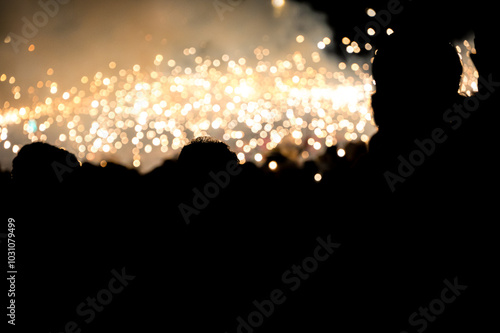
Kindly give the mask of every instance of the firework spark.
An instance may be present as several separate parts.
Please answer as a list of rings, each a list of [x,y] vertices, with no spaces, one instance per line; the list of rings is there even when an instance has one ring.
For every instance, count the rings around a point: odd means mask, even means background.
[[[343,141],[358,140],[367,141],[373,130],[369,99],[372,92],[371,77],[367,72],[369,64],[351,65],[352,76],[347,76],[344,70],[331,71],[324,67],[315,68],[307,65],[307,61],[299,51],[284,59],[272,63],[266,60],[270,50],[260,46],[254,49],[256,66],[249,66],[247,58],[231,59],[225,54],[219,59],[197,56],[195,47],[187,49],[185,55],[194,58],[192,66],[180,67],[174,59],[167,60],[159,53],[152,62],[157,66],[166,61],[170,70],[166,72],[142,69],[138,64],[129,69],[118,69],[113,61],[105,73],[99,71],[92,77],[82,77],[82,88],[74,87],[67,91],[60,91],[57,82],[49,80],[27,90],[34,104],[14,108],[7,100],[1,111],[0,120],[3,148],[17,152],[20,145],[10,141],[8,134],[12,131],[22,131],[29,141],[49,141],[77,152],[79,158],[90,161],[103,159],[120,151],[127,151],[134,166],[139,167],[144,156],[156,151],[163,153],[163,158],[172,157],[191,138],[202,135],[211,135],[222,138],[237,152],[240,159],[255,161],[254,156],[275,148],[284,141],[302,147],[303,157]],[[14,99],[21,99],[21,89],[16,85],[12,90]],[[318,61],[318,53],[310,55],[312,64]],[[8,81],[14,86],[15,78]],[[7,81],[5,74],[0,79]]]
[[[222,52],[215,56],[216,52],[198,49],[194,46],[184,48],[182,57],[174,57],[171,52],[160,52],[149,59],[150,67],[141,62],[131,66],[118,66],[125,58],[115,59],[100,66],[101,70],[89,72],[72,84],[52,67],[46,69],[44,75],[26,86],[24,81],[6,73],[0,75],[0,87],[10,93],[0,106],[0,149],[4,160],[10,161],[23,144],[36,141],[45,141],[72,151],[83,161],[97,162],[110,160],[139,168],[146,171],[167,158],[175,157],[184,144],[193,138],[202,135],[212,135],[227,142],[242,161],[261,162],[263,155],[279,146],[292,147],[298,159],[312,158],[326,148],[355,140],[367,141],[376,130],[372,118],[370,98],[375,89],[370,71],[374,50],[371,44],[360,45],[346,37],[338,37],[341,44],[352,57],[347,62],[338,62],[325,49],[336,40],[335,36],[318,35],[316,15],[296,4],[289,5],[283,1],[273,1],[273,7],[281,11],[280,18],[283,29],[273,30],[280,43],[285,43],[287,52],[272,53],[277,49],[264,44],[248,49],[239,36],[230,35],[231,29],[226,28],[223,39],[234,38],[240,52]],[[476,51],[467,40],[456,46],[465,68],[460,92],[468,96],[477,90],[477,73],[468,55]],[[262,25],[240,20],[248,10],[260,11],[256,3],[248,3],[245,8],[228,12],[224,24],[240,24],[246,22],[256,37]],[[287,18],[292,22],[297,13],[311,18],[309,30],[290,36]],[[188,19],[178,15],[173,17],[176,23],[200,21],[196,15]],[[27,55],[43,52],[44,48],[29,44]],[[155,33],[147,33],[141,37],[143,43],[152,43]],[[201,36],[198,29],[192,28],[197,39],[212,38],[217,35]],[[130,36],[135,36],[135,25],[130,23]],[[269,36],[264,35],[269,44],[277,44]],[[221,23],[217,21],[213,26],[216,32]],[[89,27],[105,21],[95,20]],[[155,30],[161,31],[169,28],[162,26]],[[269,17],[268,22],[275,22],[276,18]],[[160,37],[161,45],[168,39]],[[61,15],[51,21],[66,18]],[[6,38],[4,42],[7,46],[11,41]],[[159,22],[172,22],[161,18]],[[43,40],[44,36],[42,31],[39,38]],[[196,45],[208,44],[198,41]],[[98,39],[101,44],[107,41]]]

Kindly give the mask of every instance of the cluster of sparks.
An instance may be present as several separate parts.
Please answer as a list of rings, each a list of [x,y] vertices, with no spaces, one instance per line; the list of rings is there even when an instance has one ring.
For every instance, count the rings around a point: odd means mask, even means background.
[[[63,91],[55,80],[40,81],[24,90],[16,84],[15,76],[0,75],[0,84],[11,84],[12,100],[0,104],[0,149],[11,150],[15,155],[26,142],[46,141],[73,151],[82,160],[102,162],[117,152],[125,152],[134,167],[140,167],[145,155],[160,152],[163,159],[174,157],[190,139],[204,135],[211,135],[228,143],[242,161],[261,161],[266,153],[284,144],[296,148],[298,158],[306,159],[329,147],[345,142],[359,140],[366,142],[375,131],[370,104],[370,97],[375,88],[370,74],[371,60],[338,64],[335,68],[320,67],[321,55],[317,51],[307,56],[296,52],[274,62],[269,61],[270,50],[260,45],[254,51],[255,57],[232,59],[227,55],[216,58],[198,56],[195,47],[184,49],[185,58],[180,63],[191,62],[191,66],[182,66],[173,59],[166,59],[160,53],[153,59],[154,71],[137,65],[127,69],[118,69],[116,62],[110,62],[105,71],[82,77],[79,85]],[[466,39],[457,49],[464,66],[464,74],[459,92],[469,96],[477,90],[477,73],[468,55],[476,52]],[[345,37],[341,40],[349,53],[359,53],[361,46]],[[23,133],[24,142],[15,142],[10,133]],[[326,37],[317,43],[320,50],[332,41]],[[299,35],[296,39],[298,44],[304,42],[304,36]],[[46,74],[51,77],[55,72],[49,67]],[[368,44],[363,47],[369,52],[373,46]],[[30,101],[20,106],[22,100]]]
[[[476,68],[471,58],[471,54],[476,54],[476,49],[470,44],[468,40],[464,40],[461,47],[459,44],[455,46],[461,62],[463,69],[462,77],[459,90],[459,94],[466,96],[471,96],[478,91],[478,83],[479,73]]]
[[[368,102],[373,88],[368,64],[352,64],[350,71],[353,75],[347,76],[343,70],[331,71],[324,67],[314,68],[307,65],[308,61],[314,64],[320,61],[320,55],[314,51],[309,61],[299,51],[273,63],[265,60],[270,51],[260,45],[254,51],[256,66],[250,66],[247,58],[231,59],[227,54],[218,59],[196,56],[196,48],[185,49],[184,55],[193,59],[193,66],[180,67],[173,58],[168,60],[158,53],[153,62],[157,69],[166,62],[167,71],[146,70],[137,65],[129,69],[117,69],[114,61],[109,64],[108,76],[99,71],[92,77],[82,77],[81,88],[74,87],[61,93],[57,82],[48,80],[28,89],[32,106],[13,107],[7,100],[0,111],[0,130],[3,149],[11,149],[15,154],[21,146],[8,140],[11,129],[19,126],[29,141],[48,141],[75,151],[80,159],[91,161],[124,149],[130,149],[133,167],[141,166],[141,156],[157,150],[165,153],[165,157],[174,155],[192,138],[203,135],[211,135],[224,140],[237,152],[240,160],[260,161],[267,150],[272,150],[285,140],[301,148],[301,157],[305,158],[326,146],[336,145],[340,141],[362,140],[366,142],[370,138],[364,131],[373,122]],[[15,85],[15,78],[2,75],[0,79],[13,85],[12,91],[15,101],[21,97],[21,88]],[[50,68],[47,74],[53,74]]]

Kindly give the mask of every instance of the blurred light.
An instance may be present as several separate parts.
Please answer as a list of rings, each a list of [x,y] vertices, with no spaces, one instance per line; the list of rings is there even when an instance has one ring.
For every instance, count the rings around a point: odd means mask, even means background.
[[[345,155],[345,150],[341,148],[337,150],[337,153],[339,157],[344,157]]]
[[[388,28],[386,32],[388,36],[389,35],[391,35],[395,32],[394,31],[392,28]]]
[[[297,43],[301,43],[304,42],[305,39],[303,35],[298,35],[296,38]]]
[[[273,7],[278,8],[280,8],[284,6],[285,4],[285,0],[272,0],[272,3]]]
[[[375,35],[376,31],[372,28],[368,28],[367,31],[368,35],[372,36]]]
[[[105,71],[81,77],[81,85],[57,94],[62,87],[55,78],[34,80],[38,89],[29,89],[19,86],[12,86],[13,99],[20,98],[20,90],[33,94],[33,103],[11,106],[8,100],[4,102],[0,114],[0,127],[3,142],[8,138],[7,127],[19,125],[29,141],[43,140],[46,136],[38,131],[46,131],[57,141],[79,152],[79,157],[100,162],[104,153],[115,154],[120,149],[132,151],[134,167],[141,166],[141,156],[154,151],[158,147],[172,156],[188,141],[191,135],[215,135],[209,132],[212,128],[233,148],[242,162],[251,157],[258,162],[262,161],[264,152],[275,149],[282,143],[300,145],[310,141],[311,152],[304,151],[299,155],[305,159],[318,153],[322,147],[336,145],[338,138],[345,137],[347,126],[339,127],[338,123],[345,119],[352,127],[349,131],[365,131],[365,125],[370,125],[369,114],[353,113],[352,108],[369,108],[371,77],[366,74],[370,71],[358,73],[342,72],[348,68],[345,62],[339,63],[338,68],[315,67],[306,63],[306,56],[297,51],[276,62],[262,60],[255,66],[246,56],[233,59],[227,54],[218,59],[210,59],[206,56],[190,57],[197,51],[194,47],[186,49],[187,56],[197,64],[190,67],[180,67],[173,58],[167,61],[158,53],[154,58],[155,62],[164,61],[170,68],[164,72],[157,69],[151,71],[137,64],[127,69],[120,69],[115,77]],[[256,57],[270,55],[270,50],[260,46],[252,50]],[[0,76],[0,80],[14,84],[17,79],[4,73]],[[310,55],[314,63],[321,60],[318,51]],[[322,48],[332,41],[325,36],[319,44]],[[111,69],[117,68],[116,62],[112,61],[105,65]],[[49,68],[46,73],[50,76],[54,74],[54,68]],[[358,44],[354,42],[348,47],[358,49]],[[298,35],[297,41],[305,40],[304,36]]]
[[[269,169],[274,171],[275,170],[276,170],[278,165],[276,161],[270,161],[268,165]]]
[[[321,181],[322,177],[323,176],[319,173],[316,173],[314,176],[314,180],[317,182]]]
[[[368,16],[372,17],[376,16],[376,13],[374,9],[370,8],[366,10],[366,12]]]
[[[37,131],[37,127],[36,120],[32,120],[34,119],[30,120],[29,120],[27,128],[27,132],[29,133],[33,133]]]

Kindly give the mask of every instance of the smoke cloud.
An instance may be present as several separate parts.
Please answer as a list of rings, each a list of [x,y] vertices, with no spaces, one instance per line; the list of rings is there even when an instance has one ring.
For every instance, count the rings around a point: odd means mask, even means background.
[[[338,70],[338,60],[317,45],[326,37],[334,39],[333,33],[327,24],[325,14],[314,11],[306,4],[287,1],[283,7],[274,8],[272,2],[267,0],[167,0],[106,0],[42,0],[38,1],[20,0],[13,2],[0,4],[0,76],[0,106],[5,120],[8,107],[32,106],[33,93],[28,92],[29,88],[48,82],[58,82],[58,96],[74,87],[81,87],[80,79],[84,76],[91,78],[98,72],[107,73],[111,62],[116,63],[116,69],[130,69],[137,65],[148,71],[167,72],[171,70],[168,64],[168,59],[174,59],[179,67],[193,66],[195,57],[219,59],[226,55],[231,59],[245,58],[248,66],[256,66],[258,60],[254,51],[259,47],[270,51],[265,60],[273,63],[278,59],[292,61],[292,55],[297,51],[303,55],[306,66],[323,67],[333,71]],[[0,146],[0,165],[4,168],[9,167],[15,152],[12,147],[30,143],[25,131],[38,129],[35,122],[17,126],[2,125],[0,120],[0,126],[4,127]],[[148,154],[141,166],[148,169],[159,163],[168,156],[160,154]],[[40,93],[40,102],[49,96],[47,87],[36,89],[34,94]],[[64,146],[70,151],[78,153],[75,145],[51,141],[49,136],[48,142]],[[131,164],[131,156],[115,156],[114,160]],[[156,55],[162,55],[164,62],[154,63]],[[361,128],[370,121],[362,118]],[[358,126],[360,120],[359,116],[352,126]],[[9,141],[6,147],[6,137]]]

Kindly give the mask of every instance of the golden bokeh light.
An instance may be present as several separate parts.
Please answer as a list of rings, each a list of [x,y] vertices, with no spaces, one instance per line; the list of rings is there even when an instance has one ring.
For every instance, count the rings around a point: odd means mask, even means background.
[[[273,7],[278,8],[280,8],[284,6],[285,4],[285,0],[272,0],[272,3]]]
[[[294,145],[300,147],[299,158],[305,159],[317,156],[326,148],[348,141],[359,140],[366,142],[375,131],[370,102],[371,95],[375,90],[371,73],[371,60],[360,51],[370,51],[374,47],[368,43],[359,44],[344,36],[341,41],[348,53],[358,53],[355,60],[347,59],[340,63],[324,62],[327,57],[323,50],[336,38],[322,37],[310,40],[315,50],[308,55],[297,51],[273,61],[269,60],[271,49],[261,45],[253,48],[253,57],[240,56],[233,58],[227,54],[212,58],[193,46],[183,48],[183,59],[170,59],[162,54],[154,54],[149,65],[137,64],[121,69],[115,61],[105,61],[100,72],[86,74],[73,86],[63,86],[53,68],[49,68],[26,87],[9,72],[0,74],[0,84],[7,86],[12,95],[3,102],[0,109],[0,148],[16,153],[25,142],[47,140],[51,143],[73,149],[80,159],[102,163],[111,154],[125,151],[133,167],[145,166],[149,154],[160,153],[163,158],[174,157],[191,138],[203,135],[212,135],[226,141],[236,153],[241,162],[249,161],[262,162],[266,154],[282,145]],[[467,57],[476,50],[466,39],[457,50],[465,66],[459,93],[469,96],[477,91],[478,72]],[[306,40],[305,35],[297,35],[294,40],[300,44]],[[284,7],[285,1],[274,0],[273,7]],[[267,164],[271,170],[279,167],[274,160]],[[337,149],[339,157],[346,155],[344,149]],[[376,31],[369,27],[368,34],[373,36]],[[152,35],[147,34],[145,40],[153,40]],[[368,9],[367,15],[376,14]],[[389,27],[388,34],[393,32]]]

